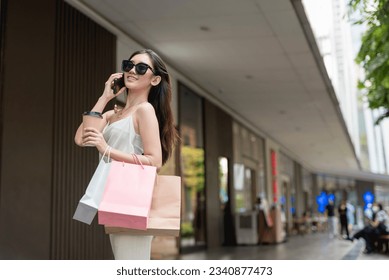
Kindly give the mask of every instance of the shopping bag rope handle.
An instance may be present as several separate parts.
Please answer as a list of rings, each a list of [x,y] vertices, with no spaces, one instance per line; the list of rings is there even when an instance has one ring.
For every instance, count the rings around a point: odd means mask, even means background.
[[[138,164],[141,165],[142,169],[144,169],[144,167],[142,163],[139,159],[137,155],[136,154],[132,154],[133,157],[136,164],[140,163]]]
[[[110,159],[110,153],[112,148],[108,145],[107,146],[102,156],[102,160],[104,158],[108,150],[108,162]]]

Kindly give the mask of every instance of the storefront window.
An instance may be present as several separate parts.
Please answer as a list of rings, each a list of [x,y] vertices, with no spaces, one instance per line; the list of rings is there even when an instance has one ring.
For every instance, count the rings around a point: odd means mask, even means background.
[[[313,190],[312,174],[307,170],[303,168],[302,170],[303,178],[302,182],[303,186],[303,212],[308,212],[312,213],[313,211],[313,207],[312,203],[313,201],[312,188]]]
[[[375,188],[375,193],[377,198],[377,202],[381,203],[386,210],[389,210],[389,186],[380,185],[376,185]]]
[[[203,124],[203,118],[202,99],[186,87],[180,84],[179,89],[179,116],[180,124],[181,148],[180,152],[181,156],[181,171],[184,188],[182,200],[182,214],[181,237],[181,248],[184,249],[188,247],[202,246],[205,245],[205,192],[204,175],[205,171],[204,164]]]
[[[283,153],[281,151],[279,154],[279,166],[281,182],[281,193],[279,202],[280,202],[282,212],[285,216],[285,228],[288,233],[290,233],[292,229],[293,225],[293,216],[295,215],[296,207],[296,189],[294,181],[295,181],[294,164],[293,160]]]
[[[286,197],[282,200],[286,201],[288,195],[289,197],[289,202],[288,200],[289,205],[289,209],[288,209],[292,214],[295,208],[295,198],[296,190],[294,182],[295,175],[294,172],[294,164],[293,160],[289,158],[289,157],[282,153],[279,153],[279,164],[281,179],[285,188],[282,195],[282,196]]]
[[[233,124],[234,142],[234,188],[233,197],[232,199],[235,212],[250,210],[253,208],[258,197],[266,200],[265,171],[264,140],[242,125],[236,122]]]
[[[239,174],[239,177],[235,181],[235,213],[250,211],[253,209],[254,202],[255,196],[252,194],[255,194],[254,189],[255,191],[254,180],[254,171],[248,168],[243,165],[235,164],[235,170],[236,168],[235,174]]]

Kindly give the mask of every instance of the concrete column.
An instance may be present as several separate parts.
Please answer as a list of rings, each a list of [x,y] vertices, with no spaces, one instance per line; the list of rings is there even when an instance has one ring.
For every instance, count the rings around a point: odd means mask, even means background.
[[[313,197],[312,208],[313,208],[312,211],[314,214],[318,214],[318,206],[316,202],[316,199],[319,194],[320,190],[319,191],[318,180],[317,174],[312,173],[312,199]]]
[[[294,174],[296,190],[295,198],[296,200],[296,213],[297,217],[301,217],[303,212],[304,210],[305,212],[304,205],[303,186],[303,179],[302,169],[300,164],[296,162],[294,162]]]

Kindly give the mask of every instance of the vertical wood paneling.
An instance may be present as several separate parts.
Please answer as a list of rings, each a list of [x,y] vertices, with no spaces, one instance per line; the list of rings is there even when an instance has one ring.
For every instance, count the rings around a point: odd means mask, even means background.
[[[0,147],[2,147],[3,131],[3,91],[4,71],[4,55],[5,35],[6,13],[6,8],[7,0],[0,0]],[[0,166],[2,163],[2,149],[0,149]],[[0,167],[0,183],[1,181],[1,173],[2,169]],[[1,183],[0,185],[0,199],[1,197]],[[0,201],[1,203],[1,198]]]
[[[53,152],[53,183],[51,249],[51,259],[112,259],[112,254],[108,238],[104,233],[102,227],[97,225],[97,218],[90,227],[72,219],[74,211],[98,163],[98,154],[96,148],[79,148],[74,143],[74,134],[82,119],[81,116],[82,112],[91,109],[103,91],[105,81],[115,69],[115,54],[116,37],[67,4],[62,1],[58,0],[57,7],[56,46],[54,103]]]
[[[55,21],[56,1],[48,0],[38,1],[2,1],[1,28],[2,32],[1,63],[3,67],[1,77],[2,98],[1,111],[1,159],[0,236],[0,259],[49,259],[50,255],[52,195],[52,172],[53,115],[54,63]],[[6,12],[2,7],[6,3]]]

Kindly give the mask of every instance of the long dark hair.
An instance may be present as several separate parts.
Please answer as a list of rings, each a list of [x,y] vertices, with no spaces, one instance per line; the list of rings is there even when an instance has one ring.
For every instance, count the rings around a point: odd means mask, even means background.
[[[152,87],[149,92],[148,101],[154,107],[158,121],[162,152],[162,164],[165,164],[170,157],[174,146],[178,139],[178,134],[174,124],[171,103],[172,96],[170,78],[165,64],[161,58],[153,51],[149,49],[144,49],[134,52],[130,57],[130,59],[136,55],[141,54],[147,54],[151,59],[153,64],[152,67],[157,75],[161,77],[161,82],[157,85]]]

